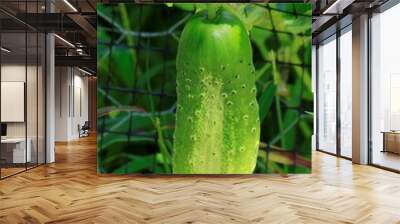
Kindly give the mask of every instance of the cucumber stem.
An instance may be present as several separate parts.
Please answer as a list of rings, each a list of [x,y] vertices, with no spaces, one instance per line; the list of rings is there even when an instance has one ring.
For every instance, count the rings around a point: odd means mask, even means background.
[[[216,16],[217,12],[220,7],[220,4],[214,3],[209,3],[211,4],[207,4],[207,12],[208,10],[207,16],[209,20],[214,19]]]

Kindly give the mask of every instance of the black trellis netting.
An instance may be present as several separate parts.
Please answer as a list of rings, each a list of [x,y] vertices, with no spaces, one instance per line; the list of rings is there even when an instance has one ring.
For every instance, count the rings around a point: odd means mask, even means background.
[[[193,13],[179,7],[168,7],[164,5],[113,4],[98,6],[98,172],[107,173],[171,173],[172,136],[174,127],[176,103],[175,80],[175,60],[179,37],[185,23]],[[291,173],[302,173],[311,171],[311,149],[312,115],[308,112],[313,110],[311,87],[311,7],[306,4],[257,4],[256,6],[263,10],[265,22],[255,25],[250,33],[254,54],[254,61],[259,77],[257,84],[260,109],[266,108],[259,114],[263,117],[259,158],[255,172],[262,173],[276,172]]]

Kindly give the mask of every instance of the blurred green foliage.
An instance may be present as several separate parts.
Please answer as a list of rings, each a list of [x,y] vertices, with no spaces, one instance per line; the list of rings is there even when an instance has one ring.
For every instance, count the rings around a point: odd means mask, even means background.
[[[98,27],[97,31],[98,47],[97,59],[98,75],[98,172],[103,173],[171,173],[171,161],[176,103],[175,80],[175,60],[180,34],[186,22],[195,11],[206,8],[207,4],[176,3],[154,5],[118,4],[110,5],[98,4]],[[260,109],[261,130],[260,149],[255,173],[309,173],[311,169],[311,138],[313,127],[313,96],[311,89],[311,4],[289,4],[228,4],[227,6],[240,17],[248,29],[253,48],[253,59],[256,67],[258,98]]]

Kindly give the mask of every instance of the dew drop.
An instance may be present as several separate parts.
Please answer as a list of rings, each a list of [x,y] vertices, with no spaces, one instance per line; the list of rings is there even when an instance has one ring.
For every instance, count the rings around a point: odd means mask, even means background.
[[[243,145],[241,146],[240,146],[239,150],[240,152],[244,152],[245,148]]]
[[[205,96],[205,93],[201,93],[200,96],[202,98],[206,97]]]
[[[195,116],[199,117],[201,113],[200,110],[196,110],[195,112]]]
[[[225,70],[226,69],[224,65],[221,65],[221,70]]]
[[[246,85],[244,83],[241,87],[242,89],[246,88]]]
[[[237,91],[236,90],[232,90],[231,93],[232,95],[236,95],[237,93]]]
[[[256,132],[256,128],[254,126],[251,130],[252,133],[255,133]]]
[[[254,106],[254,102],[252,102],[248,105],[253,106]]]
[[[233,104],[233,102],[232,101],[228,101],[227,104],[228,106],[232,106]]]
[[[196,141],[196,137],[193,135],[191,137],[190,135],[190,139],[193,141]]]
[[[192,123],[193,122],[193,118],[189,116],[188,119],[187,117],[188,122]]]
[[[239,79],[240,76],[239,75],[235,75],[235,78],[238,79]]]
[[[199,71],[200,69],[200,72],[204,72],[205,70],[205,68],[204,67],[200,67]]]
[[[178,110],[182,111],[183,109],[183,107],[182,106],[178,104],[177,108],[178,106]]]
[[[223,96],[221,97],[227,98],[228,96],[228,94],[224,93],[220,94]]]
[[[192,81],[192,80],[187,78],[186,80],[185,78],[185,81],[191,83]]]
[[[256,93],[256,91],[257,91],[255,87],[253,87],[251,91],[252,93]]]
[[[244,115],[243,118],[245,120],[246,120],[250,117],[248,115]]]

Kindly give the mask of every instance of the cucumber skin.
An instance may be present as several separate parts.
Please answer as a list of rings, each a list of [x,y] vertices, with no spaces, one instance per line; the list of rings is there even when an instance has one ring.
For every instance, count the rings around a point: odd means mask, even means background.
[[[260,133],[259,109],[256,97],[255,76],[255,71],[252,60],[252,51],[250,41],[246,29],[240,20],[225,11],[220,11],[216,17],[211,20],[207,18],[207,13],[203,11],[193,16],[187,23],[182,33],[179,44],[177,58],[177,92],[178,102],[177,107],[176,126],[174,136],[173,173],[178,174],[249,174],[253,172],[256,164]]]

